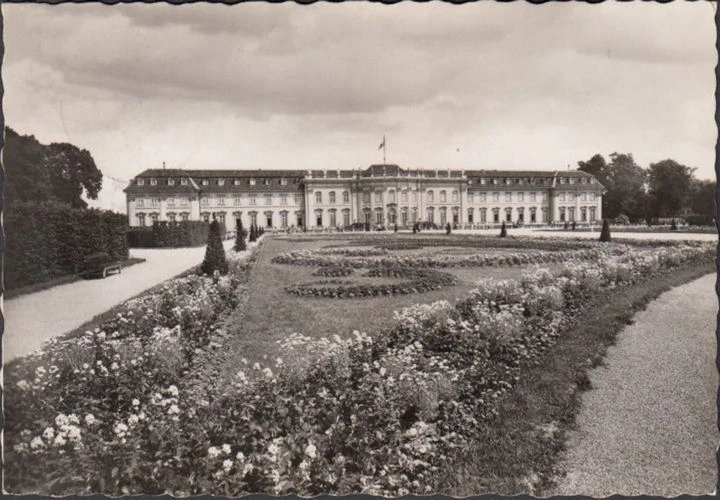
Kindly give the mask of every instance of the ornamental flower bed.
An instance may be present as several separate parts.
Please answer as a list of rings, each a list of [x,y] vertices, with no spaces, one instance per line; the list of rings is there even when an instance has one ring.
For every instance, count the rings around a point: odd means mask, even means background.
[[[457,282],[455,277],[447,273],[426,269],[417,269],[394,265],[392,266],[378,266],[368,271],[365,276],[372,277],[383,277],[400,278],[404,281],[386,284],[360,284],[339,280],[327,280],[310,283],[289,285],[284,289],[289,293],[300,296],[334,298],[354,298],[378,296],[387,296],[401,294],[422,293],[453,285]],[[348,274],[327,274],[335,276],[343,276]],[[353,269],[346,267],[340,267],[335,269]]]
[[[485,280],[456,306],[445,301],[410,307],[396,314],[395,324],[374,339],[356,331],[352,339],[312,339],[295,334],[279,344],[280,357],[265,365],[242,362],[228,389],[210,400],[183,364],[182,349],[168,349],[182,338],[166,325],[145,336],[129,335],[121,340],[101,330],[79,340],[98,358],[69,360],[66,366],[40,365],[19,380],[16,372],[8,373],[8,416],[17,419],[6,428],[6,489],[58,494],[103,492],[109,495],[151,493],[240,495],[249,492],[314,494],[362,492],[389,496],[436,491],[436,473],[485,426],[490,425],[500,399],[520,379],[526,362],[543,354],[591,299],[601,300],[608,290],[643,280],[686,263],[715,258],[715,247],[678,245],[666,248],[603,247],[596,262],[572,260],[557,274],[537,267],[518,280]]]
[[[354,269],[350,267],[338,266],[324,266],[317,269],[313,274],[315,276],[333,277],[337,277],[348,276],[354,273]]]

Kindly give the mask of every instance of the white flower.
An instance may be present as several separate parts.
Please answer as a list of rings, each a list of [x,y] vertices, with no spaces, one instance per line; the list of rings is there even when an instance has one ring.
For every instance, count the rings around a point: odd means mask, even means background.
[[[266,367],[266,368],[263,369],[263,374],[266,376],[264,377],[271,378],[273,375],[271,369]]]
[[[72,425],[67,427],[66,432],[67,430],[67,437],[72,441],[76,441],[80,440],[81,436],[81,432],[79,427]]]
[[[127,425],[123,423],[117,423],[114,428],[114,431],[119,438],[123,438],[126,434],[129,429]]]
[[[172,404],[168,410],[168,414],[171,415],[175,415],[180,413],[180,409],[179,408],[176,404]]]
[[[85,423],[88,425],[93,425],[96,421],[95,417],[91,414],[87,414],[85,417]]]
[[[250,463],[246,463],[243,468],[243,476],[247,475],[248,474],[254,470],[254,466]]]
[[[245,459],[245,457],[243,453],[242,452],[238,452],[236,455],[236,459],[239,461],[244,461]]]
[[[55,446],[62,446],[66,444],[66,440],[64,438],[61,434],[58,434],[55,438],[54,442]]]
[[[233,465],[233,461],[229,459],[225,459],[227,460],[224,460],[222,466],[225,473],[226,471],[226,473],[230,471]]]
[[[168,387],[167,392],[172,395],[170,396],[177,397],[179,393],[178,388],[174,385],[170,385],[172,386]]]
[[[16,386],[21,390],[25,390],[29,388],[30,386],[30,384],[25,380],[21,380],[17,382]]]
[[[212,446],[208,448],[208,456],[211,458],[215,458],[219,456],[221,452],[219,448],[214,446]]]
[[[119,365],[115,362],[114,361],[111,365],[111,370],[117,370],[119,369]]]
[[[34,437],[36,438],[33,438],[30,444],[30,449],[35,449],[45,447],[45,443],[43,442],[42,438],[38,437]]]
[[[134,425],[138,423],[139,421],[139,417],[136,415],[131,415],[128,419],[128,424],[130,425]]]
[[[131,403],[132,405],[132,406],[136,407],[140,405],[140,403],[138,399],[133,399]]]
[[[42,435],[44,439],[48,440],[52,440],[54,437],[54,429],[51,427],[47,427],[43,433]]]
[[[261,368],[259,363],[257,362],[255,362],[253,366],[253,369],[258,370],[262,369]]]
[[[67,416],[63,414],[58,414],[56,417],[55,422],[56,426],[61,427],[68,425],[69,421]]]
[[[231,452],[231,447],[228,443],[222,445],[222,452],[225,454],[230,454]]]
[[[75,414],[72,414],[68,416],[69,423],[70,422],[74,424],[79,424],[80,422],[80,421],[79,417]]]
[[[106,333],[104,332],[100,332],[96,335],[96,339],[101,342],[105,341],[106,337]]]
[[[317,457],[317,448],[310,442],[304,451],[305,455],[313,459]]]

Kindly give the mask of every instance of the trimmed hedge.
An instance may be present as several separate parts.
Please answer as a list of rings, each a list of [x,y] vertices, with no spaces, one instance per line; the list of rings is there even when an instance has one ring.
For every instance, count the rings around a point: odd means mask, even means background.
[[[58,277],[77,273],[82,269],[85,257],[94,253],[106,253],[114,260],[124,260],[128,258],[127,231],[127,217],[122,214],[96,209],[79,209],[57,204],[38,204],[34,202],[24,202],[17,204],[4,214],[5,246],[4,283],[7,290],[44,282]]]
[[[187,247],[205,245],[208,239],[209,224],[203,221],[181,221],[176,223],[162,222],[158,222],[150,227],[134,227],[129,229],[127,237],[129,247],[139,248]],[[221,235],[224,240],[225,234],[225,227],[221,224]]]

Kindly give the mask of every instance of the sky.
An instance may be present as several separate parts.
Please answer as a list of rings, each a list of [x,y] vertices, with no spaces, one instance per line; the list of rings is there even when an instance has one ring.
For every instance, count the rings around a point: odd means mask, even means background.
[[[383,161],[379,145],[386,136],[386,162],[409,168],[436,168],[553,170],[571,168],[596,154],[631,153],[642,167],[669,157],[696,169],[695,177],[714,180],[716,34],[712,6],[706,2],[558,3],[543,4],[483,2],[456,5],[433,2],[388,5],[359,2],[309,5],[257,3],[235,5],[97,4],[32,5],[3,4],[5,54],[2,67],[6,124],[21,134],[33,135],[42,143],[69,142],[89,151],[105,176],[103,191],[93,205],[125,212],[123,189],[129,179],[148,168],[241,169],[355,169]]]

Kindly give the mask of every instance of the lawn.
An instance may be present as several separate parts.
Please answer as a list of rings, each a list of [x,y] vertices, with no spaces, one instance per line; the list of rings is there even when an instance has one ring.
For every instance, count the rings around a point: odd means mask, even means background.
[[[231,363],[236,364],[239,358],[255,361],[266,356],[273,359],[277,352],[277,342],[294,332],[317,338],[338,335],[342,338],[349,338],[354,330],[360,330],[372,336],[392,323],[394,312],[415,304],[446,300],[452,302],[465,297],[480,279],[518,279],[529,266],[499,267],[461,267],[442,269],[458,278],[456,285],[424,293],[348,299],[301,297],[287,293],[284,287],[292,283],[316,282],[322,279],[312,275],[317,267],[280,264],[271,262],[274,256],[291,250],[361,248],[374,248],[370,245],[364,245],[357,235],[344,241],[321,239],[267,239],[252,272],[249,301],[244,311],[238,311],[238,320],[229,319],[228,326],[234,338],[231,349],[237,355],[228,357]],[[452,238],[439,237],[444,246],[392,251],[392,255],[442,252],[465,255],[473,253],[496,254],[503,250],[495,248],[452,247]],[[354,276],[339,278],[356,282],[389,282],[389,278],[365,278],[358,272]],[[554,270],[557,265],[543,266]],[[378,237],[373,235],[372,240],[376,241]]]

